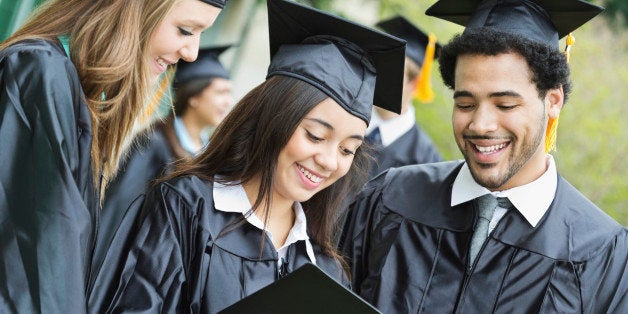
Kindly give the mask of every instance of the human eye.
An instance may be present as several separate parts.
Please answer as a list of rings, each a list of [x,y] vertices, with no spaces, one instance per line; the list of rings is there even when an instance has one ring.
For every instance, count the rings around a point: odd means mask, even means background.
[[[185,29],[181,27],[178,27],[180,34],[184,36],[192,36],[193,34],[192,32]]]
[[[474,108],[474,104],[473,103],[463,102],[458,102],[460,103],[455,103],[455,107],[459,110],[466,111],[470,110]]]
[[[307,137],[313,142],[317,143],[323,141],[323,138],[317,136],[310,132],[311,131],[306,130]]]
[[[508,102],[506,103],[501,103],[497,104],[497,107],[502,110],[505,111],[511,110],[517,107],[518,106],[516,103],[512,103]]]
[[[343,146],[341,146],[340,149],[342,154],[346,156],[353,155],[355,155],[355,151],[353,151]]]

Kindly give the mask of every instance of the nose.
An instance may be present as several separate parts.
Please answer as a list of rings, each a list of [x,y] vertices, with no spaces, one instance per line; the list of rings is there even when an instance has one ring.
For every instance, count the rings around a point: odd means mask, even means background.
[[[473,113],[471,121],[469,127],[470,130],[477,134],[483,134],[493,132],[498,129],[498,118],[499,116],[497,112],[495,112],[496,108],[488,104],[480,105]]]
[[[196,60],[197,59],[200,43],[200,37],[194,36],[194,38],[191,38],[189,42],[181,48],[179,52],[182,59],[187,62],[192,62]]]
[[[338,160],[339,148],[335,145],[324,145],[320,152],[317,153],[314,157],[315,162],[320,166],[326,171],[331,172],[336,171],[338,167]]]

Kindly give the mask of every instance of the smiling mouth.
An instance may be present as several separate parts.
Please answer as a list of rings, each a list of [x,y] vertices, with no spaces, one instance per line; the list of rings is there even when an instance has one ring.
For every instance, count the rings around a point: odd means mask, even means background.
[[[312,182],[315,183],[319,183],[324,179],[311,173],[306,169],[300,165],[297,164],[297,167],[301,173],[303,173],[304,176]]]
[[[481,146],[474,144],[472,145],[474,146],[476,150],[485,155],[486,155],[497,152],[507,146],[508,146],[508,143],[502,143],[502,144],[487,146]]]

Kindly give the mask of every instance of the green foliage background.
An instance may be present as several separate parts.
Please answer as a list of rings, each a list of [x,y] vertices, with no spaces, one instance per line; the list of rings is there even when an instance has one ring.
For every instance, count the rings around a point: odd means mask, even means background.
[[[628,107],[625,103],[628,98],[628,34],[623,27],[610,27],[610,19],[599,16],[573,33],[577,41],[572,48],[570,61],[573,91],[567,104],[563,109],[558,130],[557,151],[553,152],[560,174],[598,206],[624,225],[628,225],[628,164],[623,158],[628,155],[628,128],[624,126],[628,120]],[[432,137],[443,154],[448,159],[463,158],[455,144],[450,120],[452,107],[452,92],[443,85],[437,67],[432,72],[432,83],[437,96],[432,104],[416,104],[418,121]],[[380,16],[385,18],[401,12],[424,30],[433,32],[441,43],[446,43],[454,34],[463,31],[462,27],[431,17],[425,16],[424,11],[436,1],[386,0],[380,4]]]

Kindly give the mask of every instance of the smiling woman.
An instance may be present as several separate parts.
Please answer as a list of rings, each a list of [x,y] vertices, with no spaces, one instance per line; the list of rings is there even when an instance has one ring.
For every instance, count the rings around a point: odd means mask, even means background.
[[[350,191],[357,191],[366,179],[367,156],[362,143],[374,102],[396,112],[400,109],[404,59],[404,42],[385,34],[292,2],[277,0],[268,0],[271,62],[266,80],[247,94],[234,108],[216,130],[206,149],[198,157],[181,165],[176,171],[153,188],[135,207],[141,207],[137,220],[128,224],[137,226],[131,234],[119,233],[115,240],[126,244],[113,266],[121,273],[105,302],[97,311],[107,312],[146,311],[159,307],[162,312],[186,311],[216,313],[309,262],[314,263],[331,276],[348,286],[341,260],[332,243],[338,210]]]
[[[153,110],[145,106],[157,95],[155,83],[168,66],[181,58],[191,60],[196,57],[200,32],[212,24],[226,1],[195,0],[95,1],[73,0],[50,0],[41,5],[24,25],[0,45],[0,145],[0,161],[4,166],[0,173],[0,237],[4,244],[0,248],[0,260],[5,270],[0,272],[0,313],[60,312],[75,313],[85,312],[86,294],[89,289],[90,267],[99,225],[101,191],[115,174],[123,145],[141,114]]]

